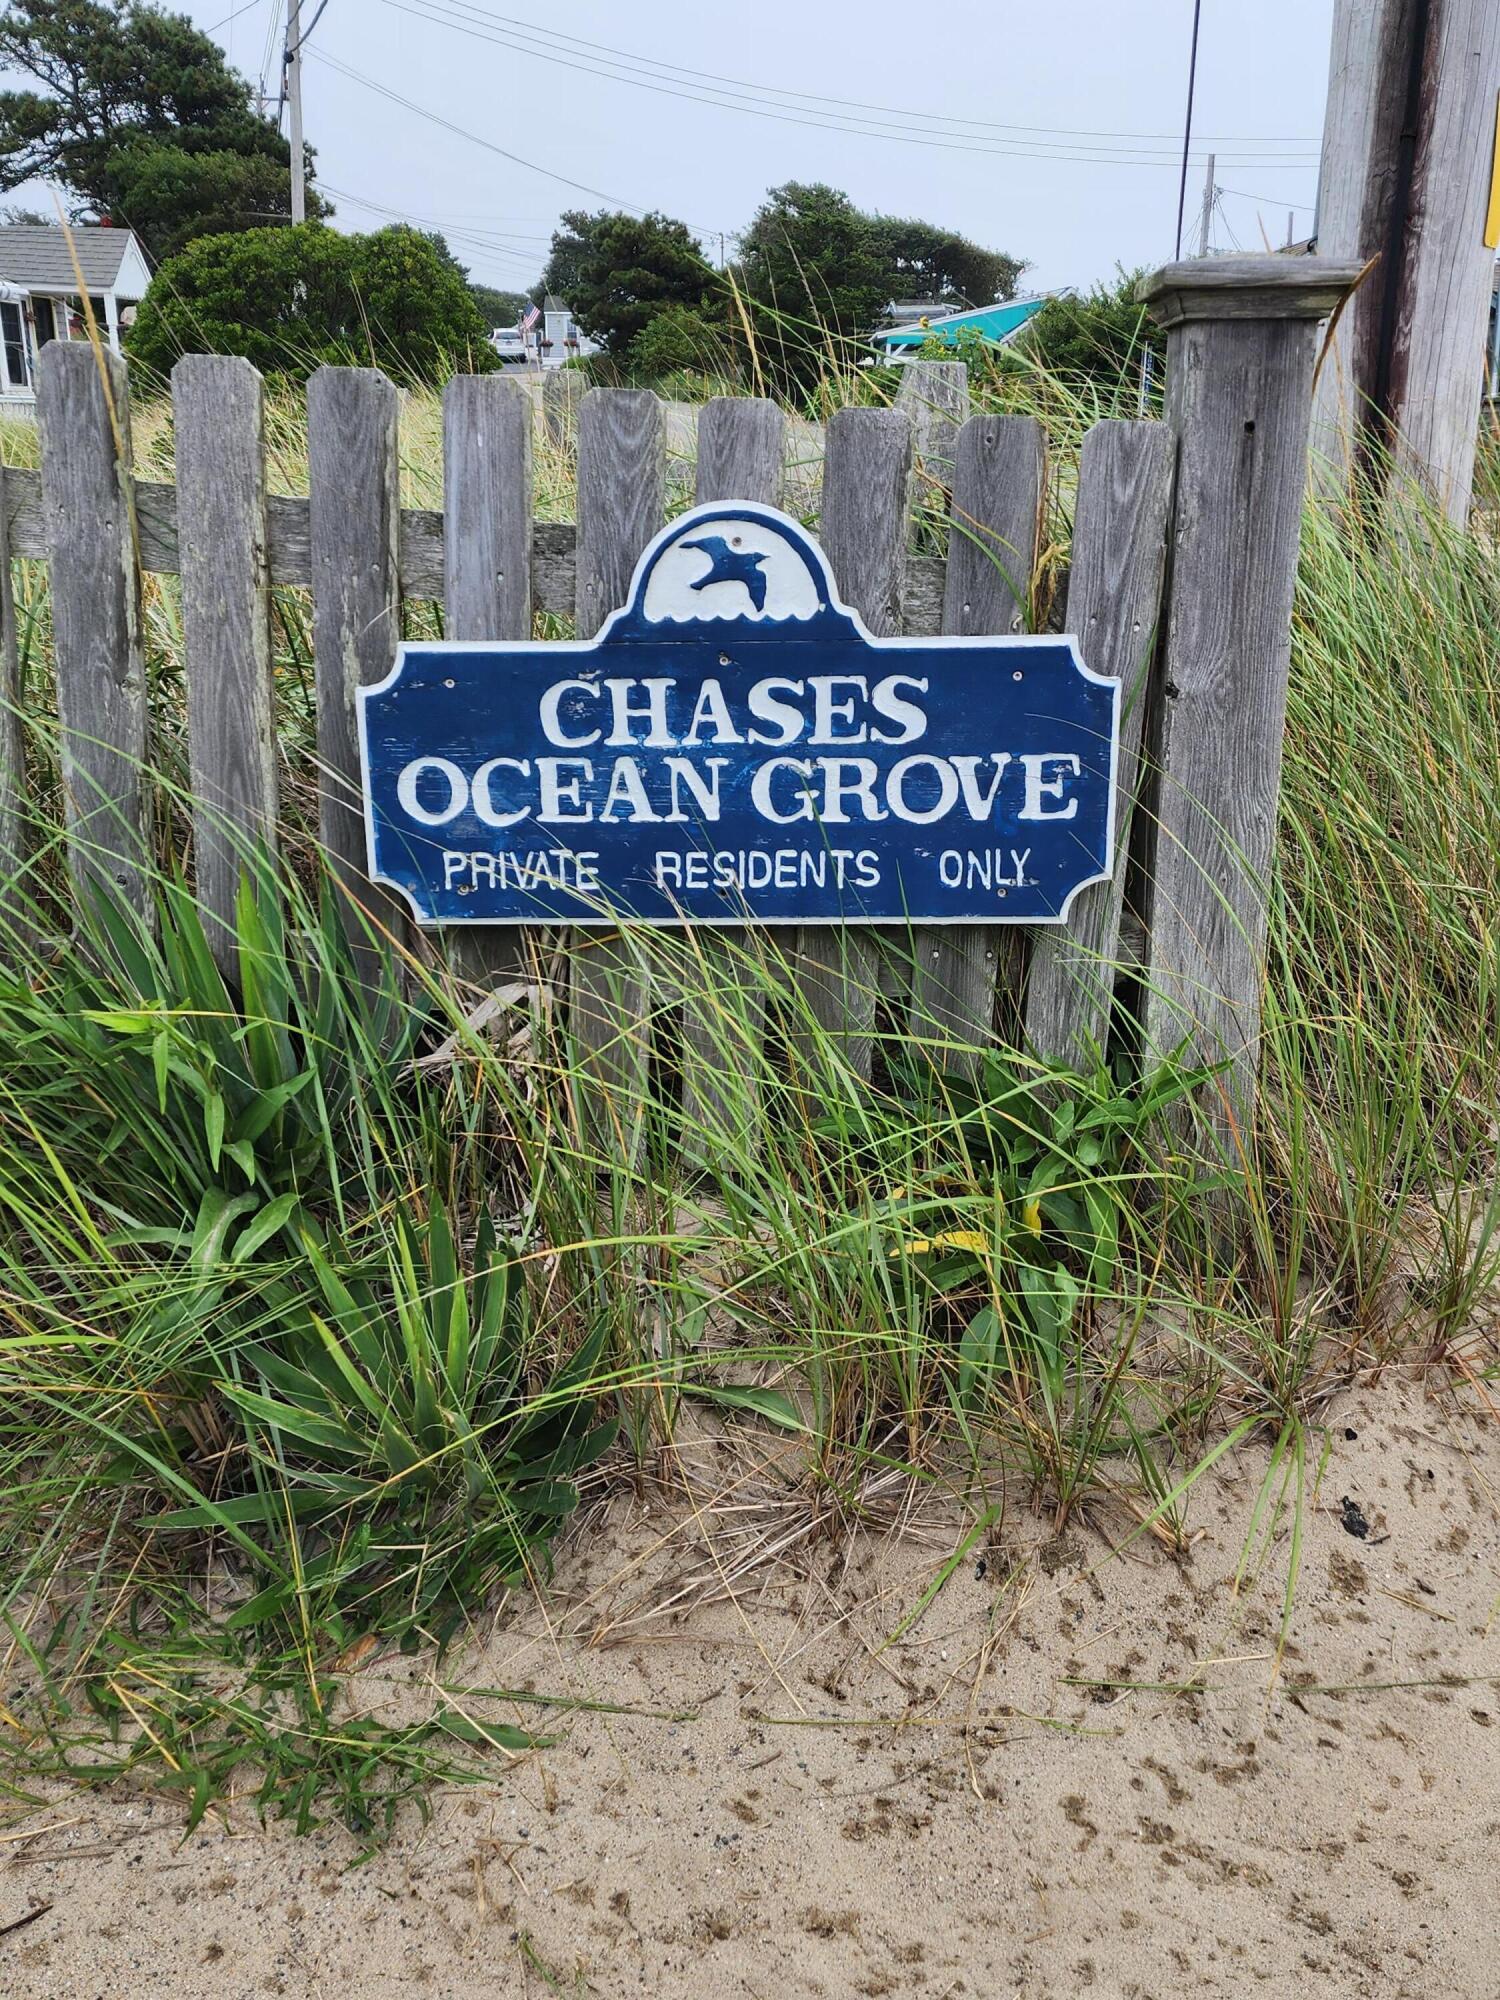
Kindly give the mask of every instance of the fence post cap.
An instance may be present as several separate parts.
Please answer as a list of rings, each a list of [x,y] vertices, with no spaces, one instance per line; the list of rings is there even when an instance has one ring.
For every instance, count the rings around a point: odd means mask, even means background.
[[[1163,328],[1212,319],[1262,320],[1327,318],[1351,291],[1365,267],[1357,261],[1278,254],[1184,260],[1168,264],[1141,280],[1135,294]]]

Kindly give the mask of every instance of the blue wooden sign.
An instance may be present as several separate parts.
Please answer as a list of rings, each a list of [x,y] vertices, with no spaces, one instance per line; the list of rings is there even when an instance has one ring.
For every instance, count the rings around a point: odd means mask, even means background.
[[[822,550],[794,520],[767,506],[725,502],[679,517],[641,556],[627,602],[589,643],[406,643],[386,681],[358,692],[370,876],[405,895],[420,923],[802,922],[1061,923],[1074,893],[1111,872],[1119,684],[1089,672],[1070,637],[877,640],[837,598]]]

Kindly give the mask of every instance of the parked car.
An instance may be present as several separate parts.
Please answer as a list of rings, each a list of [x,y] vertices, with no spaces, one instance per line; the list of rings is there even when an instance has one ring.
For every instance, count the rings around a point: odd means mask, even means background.
[[[525,363],[530,357],[527,341],[518,328],[495,328],[490,337],[491,344],[504,363]]]

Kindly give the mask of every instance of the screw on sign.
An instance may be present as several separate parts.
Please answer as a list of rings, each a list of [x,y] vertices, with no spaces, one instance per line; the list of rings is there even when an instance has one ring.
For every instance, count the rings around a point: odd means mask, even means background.
[[[1111,872],[1119,682],[1092,674],[1069,636],[877,640],[837,598],[822,550],[793,519],[769,507],[732,502],[697,508],[679,518],[642,553],[626,602],[588,643],[408,643],[385,681],[358,693],[370,877],[405,894],[419,923],[593,923],[1064,922],[1071,896]]]

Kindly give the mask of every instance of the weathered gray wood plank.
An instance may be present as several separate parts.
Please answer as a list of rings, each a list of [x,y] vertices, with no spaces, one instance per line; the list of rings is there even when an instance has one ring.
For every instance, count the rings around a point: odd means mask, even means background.
[[[1045,439],[1036,419],[975,414],[957,435],[942,631],[955,636],[1010,636],[1027,628],[1045,490]],[[917,1033],[933,1037],[940,1066],[974,1070],[977,1049],[993,1040],[998,985],[1017,993],[1024,967],[1025,935],[991,926],[971,925],[921,929],[915,937],[918,969],[912,1021]]]
[[[531,635],[532,401],[523,388],[502,375],[456,375],[447,384],[443,395],[445,628],[450,638],[524,640]]]
[[[1408,480],[1424,487],[1457,525],[1467,521],[1480,420],[1481,366],[1491,308],[1495,258],[1484,242],[1500,70],[1500,11],[1491,0],[1336,0],[1318,196],[1317,238],[1321,257],[1378,262],[1332,331],[1315,392],[1313,443],[1341,474],[1373,442],[1370,469],[1383,476],[1388,444],[1399,474],[1390,497],[1400,507]]]
[[[727,397],[711,399],[699,414],[695,498],[698,504],[739,499],[771,505],[780,505],[787,424],[783,411],[767,398]]]
[[[572,522],[535,521],[532,525],[532,589],[535,610],[572,618],[576,600],[575,552],[576,530]],[[402,509],[400,531],[400,579],[403,598],[442,601],[445,593],[443,515],[435,510]],[[273,493],[267,500],[272,584],[307,587],[311,580],[307,500]],[[179,569],[176,491],[170,484],[135,483],[141,546],[141,567],[150,573],[177,574]],[[940,631],[946,567],[940,557],[908,556],[901,595],[903,632],[929,636]],[[41,508],[39,475],[29,470],[11,469],[8,503],[12,555],[45,559],[47,543]]]
[[[1160,1060],[1185,1041],[1198,1058],[1229,1065],[1208,1106],[1219,1136],[1229,1147],[1254,1114],[1268,881],[1276,818],[1290,650],[1290,625],[1305,484],[1312,375],[1321,319],[1348,281],[1346,268],[1314,259],[1266,257],[1223,284],[1205,286],[1196,265],[1176,265],[1146,281],[1142,295],[1169,320],[1167,419],[1178,439],[1172,573],[1153,737],[1159,789],[1154,812],[1145,1029],[1148,1052]]]
[[[886,637],[899,633],[913,453],[912,425],[904,410],[847,408],[836,413],[828,427],[820,537],[844,603],[858,611],[873,634]],[[907,947],[886,946],[867,929],[849,926],[805,926],[798,929],[791,962],[805,1019],[788,1032],[793,1055],[804,1074],[816,1078],[824,1071],[823,1048],[839,1054],[856,1075],[867,1076],[884,953]]]
[[[148,906],[150,863],[147,706],[130,475],[130,416],[125,365],[113,354],[96,355],[90,344],[55,341],[43,348],[38,363],[38,404],[66,816],[70,866],[81,891],[107,883],[142,911]]]
[[[580,637],[591,637],[612,610],[624,603],[636,559],[663,522],[665,467],[661,404],[650,391],[595,389],[583,397],[578,426],[577,629]],[[574,931],[571,936],[569,1030],[592,1085],[579,1099],[582,1131],[598,1145],[633,1148],[644,1103],[651,1057],[650,984],[639,943],[620,933]]]
[[[584,377],[579,371],[565,368],[545,371],[542,381],[542,404],[544,428],[549,443],[558,447],[566,447],[576,442],[579,412],[586,386]]]
[[[27,858],[27,797],[24,735],[20,710],[21,693],[15,606],[4,488],[12,474],[0,467],[0,908],[3,912],[5,953],[25,944],[33,932],[23,875]]]
[[[350,933],[357,943],[371,929],[401,939],[406,917],[389,896],[369,885],[365,873],[365,840],[355,706],[355,689],[387,676],[399,637],[398,524],[398,398],[395,386],[376,370],[323,366],[313,374],[308,387],[309,469],[309,539],[312,579],[321,833],[329,861],[351,902]],[[362,955],[368,973],[374,974],[373,960]]]
[[[968,366],[960,361],[912,361],[902,367],[896,407],[907,414],[913,425],[914,473],[913,504],[918,508],[941,512],[953,487],[958,436],[970,410]]]
[[[748,933],[737,928],[719,932],[700,930],[683,939],[684,996],[682,1019],[682,1111],[686,1150],[696,1155],[710,1152],[721,1135],[743,1134],[757,1122],[760,1106],[759,1080],[764,1012],[764,986],[744,978]],[[700,504],[734,499],[776,505],[780,502],[786,426],[783,412],[768,399],[724,398],[711,400],[700,414],[695,499]]]
[[[1037,928],[1025,994],[1028,1044],[1041,1056],[1084,1067],[1105,1047],[1110,1009],[1121,958],[1120,934],[1127,854],[1164,577],[1176,441],[1165,424],[1105,420],[1090,430],[1082,449],[1065,629],[1074,634],[1091,670],[1121,680],[1114,877],[1080,892],[1072,904],[1066,929]]]
[[[210,947],[226,973],[237,969],[236,898],[243,877],[254,879],[275,847],[278,803],[264,466],[264,394],[260,375],[238,356],[192,355],[179,360],[171,375],[181,527],[179,532],[196,885]]]
[[[525,640],[531,636],[532,444],[534,400],[521,385],[502,375],[452,377],[443,392],[445,634],[455,640]],[[446,933],[445,945],[450,962],[461,977],[488,985],[526,971],[543,933],[530,927],[455,926]]]

